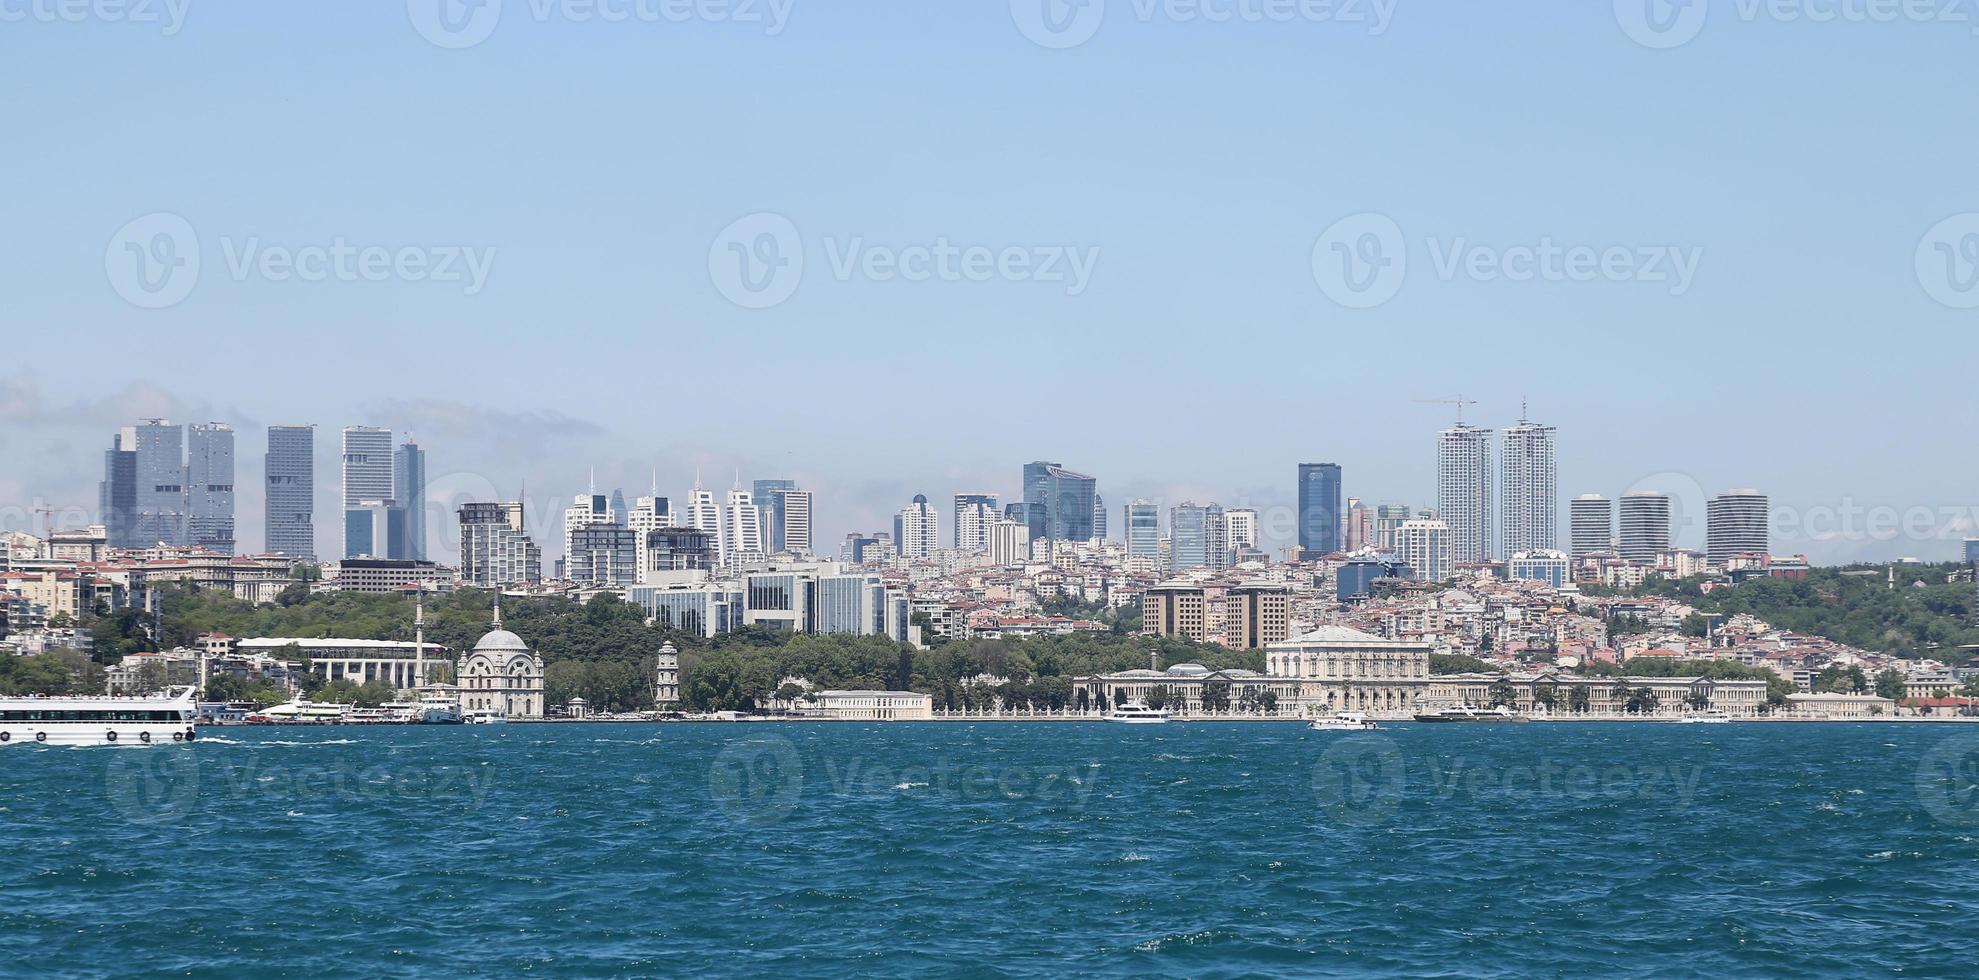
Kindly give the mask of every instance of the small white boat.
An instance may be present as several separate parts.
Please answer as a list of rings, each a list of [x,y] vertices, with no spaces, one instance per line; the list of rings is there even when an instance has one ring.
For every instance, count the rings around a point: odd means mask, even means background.
[[[1364,731],[1379,730],[1379,725],[1364,714],[1353,712],[1343,712],[1332,716],[1315,719],[1309,723],[1308,728],[1315,731]]]
[[[1152,708],[1138,701],[1130,701],[1117,706],[1103,716],[1104,721],[1115,723],[1132,724],[1163,724],[1171,720],[1171,713],[1165,709]]]
[[[418,724],[460,724],[465,722],[465,716],[457,698],[437,693],[429,693],[421,697],[413,721]]]
[[[1687,714],[1677,719],[1678,723],[1689,724],[1723,724],[1730,723],[1731,718],[1725,711],[1715,709],[1702,712]]]
[[[0,744],[75,746],[138,746],[193,742],[196,738],[194,689],[188,686],[178,693],[146,697],[0,697]]]
[[[469,712],[465,716],[465,723],[478,725],[499,724],[505,724],[508,720],[504,714],[490,710],[478,710]]]

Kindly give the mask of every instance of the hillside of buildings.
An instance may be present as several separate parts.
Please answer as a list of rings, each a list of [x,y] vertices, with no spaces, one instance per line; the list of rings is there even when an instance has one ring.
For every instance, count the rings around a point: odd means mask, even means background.
[[[1960,647],[1979,644],[1979,625],[1975,625],[1975,586],[1959,564],[1897,566],[1867,566],[1809,569],[1804,578],[1759,577],[1731,586],[1702,577],[1684,579],[1650,578],[1625,595],[1673,599],[1694,607],[1699,614],[1686,620],[1685,632],[1703,636],[1711,613],[1726,618],[1745,614],[1784,630],[1908,659],[1952,657]]]

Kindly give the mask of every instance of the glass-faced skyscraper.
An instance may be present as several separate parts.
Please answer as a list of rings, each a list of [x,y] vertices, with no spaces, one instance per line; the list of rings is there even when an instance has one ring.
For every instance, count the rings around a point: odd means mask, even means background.
[[[1340,538],[1342,505],[1341,467],[1333,463],[1301,463],[1298,469],[1298,545],[1302,551],[1311,554],[1331,554],[1342,550]]]
[[[1084,542],[1095,537],[1094,517],[1096,496],[1096,479],[1065,469],[1059,463],[1039,461],[1024,465],[1023,476],[1025,503],[1033,505],[1028,509],[1033,541],[1041,538]]]
[[[270,426],[267,435],[265,514],[266,551],[305,561],[314,561],[316,556],[313,523],[314,494],[313,490],[314,426]]]
[[[188,542],[187,499],[185,488],[187,477],[184,450],[184,427],[161,420],[146,420],[135,428],[135,507],[133,541],[135,547],[146,548],[161,544],[182,548]]]
[[[383,428],[354,426],[343,429],[342,466],[345,557],[389,557],[389,513],[393,505],[395,489],[392,430]]]
[[[188,520],[187,535],[189,544],[231,556],[236,550],[234,473],[234,431],[223,423],[193,424],[189,429],[186,491]]]
[[[135,428],[125,427],[113,439],[112,447],[105,452],[104,478],[99,488],[99,505],[102,521],[106,527],[108,546],[115,549],[131,549],[137,547],[135,541],[137,498],[137,460]]]
[[[425,514],[427,477],[425,453],[419,445],[409,439],[393,453],[393,504],[400,533],[392,543],[393,559],[425,560],[427,552]]]
[[[1153,501],[1138,498],[1125,507],[1125,518],[1128,556],[1158,559],[1160,552],[1160,521],[1158,507]]]

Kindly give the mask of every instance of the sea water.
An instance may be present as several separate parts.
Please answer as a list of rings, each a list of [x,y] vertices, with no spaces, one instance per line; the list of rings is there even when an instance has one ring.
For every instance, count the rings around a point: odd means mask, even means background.
[[[197,746],[138,749],[0,748],[0,973],[21,976],[590,976],[683,975],[884,976],[1240,975],[1969,974],[1979,953],[1979,727],[1958,724],[1398,725],[1376,733],[1321,733],[1286,724],[857,724],[839,723],[209,729]]]

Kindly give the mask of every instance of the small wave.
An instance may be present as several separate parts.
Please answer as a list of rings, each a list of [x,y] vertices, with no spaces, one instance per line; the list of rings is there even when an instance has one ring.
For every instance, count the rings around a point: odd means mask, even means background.
[[[344,739],[328,739],[330,740],[311,741],[273,740],[259,744],[271,746],[284,746],[293,747],[323,745],[330,746],[359,744],[364,740]]]
[[[904,790],[927,787],[929,784],[925,782],[902,782],[892,787],[896,790]]]
[[[1118,863],[1138,863],[1151,861],[1151,857],[1135,852],[1128,852],[1118,859]]]
[[[285,815],[292,818],[305,816],[305,814],[300,811],[294,810],[289,810]]]
[[[240,741],[222,736],[204,735],[200,735],[197,742],[227,745],[238,745],[245,744]]]
[[[1923,852],[1886,850],[1869,854],[1868,858],[1875,860],[1887,860],[1898,858],[1919,859],[1923,857]]]
[[[276,777],[272,775],[263,775],[256,778],[256,782],[266,783],[275,781]]]

